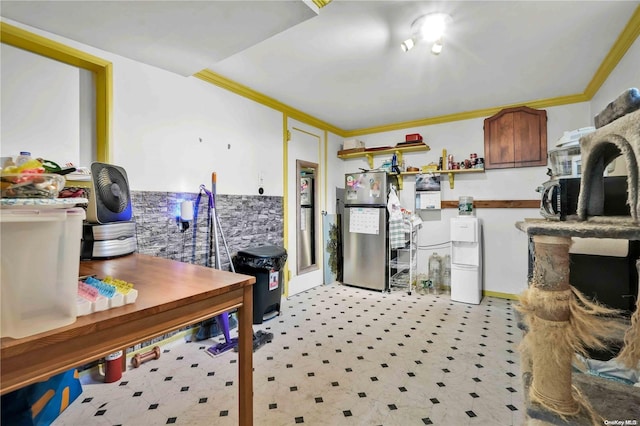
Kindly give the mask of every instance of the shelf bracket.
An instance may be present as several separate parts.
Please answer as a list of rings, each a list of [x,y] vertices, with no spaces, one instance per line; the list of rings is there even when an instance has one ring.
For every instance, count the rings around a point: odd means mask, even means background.
[[[454,189],[454,173],[448,173],[448,177],[449,181],[450,189]]]
[[[371,154],[367,153],[366,156],[369,166],[370,169],[373,169],[374,167],[374,159],[373,161],[374,156]]]
[[[396,149],[395,153],[398,165],[401,165],[402,163],[403,156],[401,151],[397,150]]]

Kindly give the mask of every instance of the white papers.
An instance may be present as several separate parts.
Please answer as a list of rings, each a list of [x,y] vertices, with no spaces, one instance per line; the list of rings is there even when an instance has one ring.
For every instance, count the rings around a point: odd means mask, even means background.
[[[416,210],[426,210],[441,209],[441,195],[440,174],[428,173],[430,174],[420,174],[416,175]]]
[[[379,234],[380,210],[379,208],[349,208],[350,217],[349,232],[354,233],[372,234],[376,235]]]
[[[441,209],[441,191],[426,191],[424,192],[417,192],[416,199],[417,209]]]

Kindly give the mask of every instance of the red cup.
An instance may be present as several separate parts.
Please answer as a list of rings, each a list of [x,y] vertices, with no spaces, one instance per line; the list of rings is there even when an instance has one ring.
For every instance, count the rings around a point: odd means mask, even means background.
[[[119,351],[109,355],[105,357],[105,372],[104,383],[111,383],[120,380],[122,376],[122,361],[123,351]]]

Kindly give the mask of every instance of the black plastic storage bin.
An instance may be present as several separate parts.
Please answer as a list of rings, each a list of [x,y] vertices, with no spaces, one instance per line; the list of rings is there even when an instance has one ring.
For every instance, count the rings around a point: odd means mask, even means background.
[[[237,252],[233,258],[233,262],[236,272],[256,277],[256,282],[253,289],[253,324],[262,324],[265,317],[269,314],[275,313],[279,315],[280,309],[283,280],[283,274],[282,269],[287,259],[287,254],[285,248],[269,245],[250,248]]]

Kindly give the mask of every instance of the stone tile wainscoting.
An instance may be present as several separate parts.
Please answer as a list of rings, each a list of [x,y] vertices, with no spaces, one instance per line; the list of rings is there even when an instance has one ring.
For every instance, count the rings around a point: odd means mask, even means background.
[[[214,246],[207,260],[208,243],[208,198],[203,196],[198,204],[197,217],[197,224],[191,223],[189,229],[181,233],[176,223],[180,212],[180,203],[185,200],[192,200],[195,204],[198,194],[142,191],[131,191],[133,215],[136,226],[137,252],[189,263],[214,266]],[[232,195],[216,195],[216,210],[231,256],[238,251],[252,247],[264,245],[283,246],[283,197],[276,196]],[[139,344],[128,350],[133,351],[156,343],[172,336],[182,329]],[[219,243],[222,270],[230,270],[229,263],[221,237]],[[194,225],[196,230],[194,239]]]
[[[207,264],[206,254],[208,247],[208,201],[206,197],[202,197],[199,203],[197,213],[197,224],[191,223],[189,229],[184,232],[179,231],[176,220],[180,213],[180,202],[186,200],[192,200],[195,204],[198,194],[160,192],[132,191],[132,202],[134,219],[136,223],[137,252],[202,265]],[[231,255],[240,250],[262,245],[270,245],[283,246],[283,197],[239,195],[216,195],[216,211]],[[222,269],[229,270],[229,264],[221,238],[219,244],[221,252]],[[212,248],[210,264],[214,264],[214,253]],[[194,226],[196,231],[194,240]]]

